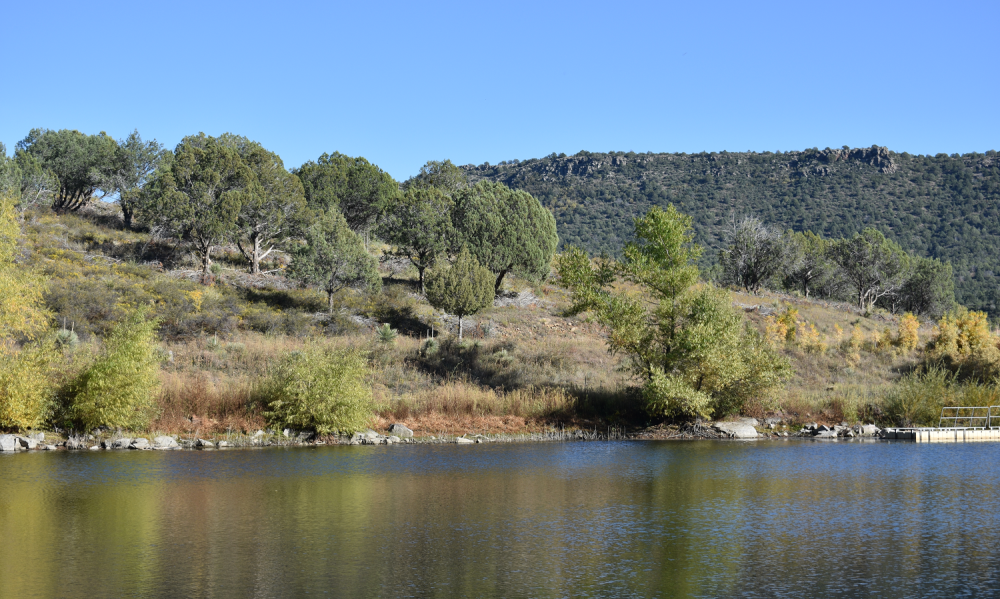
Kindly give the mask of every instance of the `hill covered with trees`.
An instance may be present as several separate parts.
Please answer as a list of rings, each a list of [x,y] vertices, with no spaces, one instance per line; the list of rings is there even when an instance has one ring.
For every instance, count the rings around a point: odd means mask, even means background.
[[[912,254],[949,261],[954,267],[956,299],[971,309],[1000,312],[1000,264],[1000,161],[995,152],[928,156],[893,152],[883,147],[852,149],[811,149],[799,152],[717,152],[694,154],[660,154],[631,152],[552,154],[544,158],[463,167],[471,183],[488,178],[531,193],[555,214],[561,245],[574,244],[594,253],[617,254],[631,236],[633,218],[646,214],[651,207],[671,204],[692,217],[695,241],[706,247],[701,266],[709,267],[725,244],[725,231],[734,218],[752,215],[775,228],[814,232],[828,238],[846,238],[873,226]]]

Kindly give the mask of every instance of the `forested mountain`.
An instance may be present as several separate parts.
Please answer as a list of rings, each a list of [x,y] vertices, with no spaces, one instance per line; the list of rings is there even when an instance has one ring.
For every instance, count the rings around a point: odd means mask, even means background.
[[[591,153],[584,151],[572,156],[552,154],[544,158],[463,167],[472,183],[487,178],[530,192],[555,214],[561,245],[575,244],[595,253],[617,254],[630,235],[633,218],[647,212],[651,207],[671,204],[694,218],[696,241],[708,249],[701,260],[711,263],[721,245],[723,229],[733,216],[753,215],[774,226],[799,231],[810,230],[832,238],[849,236],[873,225],[913,254],[947,260],[954,266],[957,300],[970,308],[1000,313],[1000,161],[995,152],[928,156],[892,152],[883,147],[851,149],[812,149],[799,152],[719,152],[692,154]]]

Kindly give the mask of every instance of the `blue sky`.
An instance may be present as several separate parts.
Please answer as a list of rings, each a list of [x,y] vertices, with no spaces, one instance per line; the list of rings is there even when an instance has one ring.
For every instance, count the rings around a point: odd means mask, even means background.
[[[880,145],[909,153],[979,152],[1000,147],[997,43],[1000,3],[840,2],[647,3],[643,2],[341,3],[178,2],[8,3],[0,29],[8,48],[0,70],[0,139],[9,150],[33,127],[68,128],[123,137],[134,128],[172,148],[187,133],[240,133],[279,153],[289,168],[332,151],[365,156],[402,181],[428,160],[450,158],[459,164],[539,157],[554,152],[629,150],[663,152],[771,150]]]

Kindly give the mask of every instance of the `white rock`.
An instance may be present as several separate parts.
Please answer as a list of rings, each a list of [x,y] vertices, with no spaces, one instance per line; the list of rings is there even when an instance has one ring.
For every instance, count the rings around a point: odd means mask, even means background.
[[[742,439],[747,438],[756,438],[759,436],[754,427],[748,424],[740,422],[716,422],[712,427],[732,438]]]
[[[173,437],[167,436],[158,436],[153,439],[153,445],[154,449],[173,449],[179,447],[178,443]]]
[[[151,448],[148,440],[144,438],[137,438],[132,440],[132,442],[129,448],[141,450]]]
[[[15,436],[8,434],[0,435],[0,451],[15,451],[19,444]]]
[[[388,438],[389,442],[392,443],[398,443],[401,441],[400,437],[393,435]]]
[[[472,440],[464,437],[457,437],[455,441],[458,444],[472,444],[476,443]]]
[[[195,446],[201,448],[214,448],[215,444],[212,441],[203,439],[198,439]]]
[[[397,436],[401,438],[408,438],[413,437],[413,431],[404,425],[396,423],[398,424],[393,424],[389,427],[388,432],[392,435]]]

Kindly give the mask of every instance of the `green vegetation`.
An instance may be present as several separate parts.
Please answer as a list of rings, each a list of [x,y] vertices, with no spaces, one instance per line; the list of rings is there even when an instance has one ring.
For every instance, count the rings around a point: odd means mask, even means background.
[[[265,385],[262,391],[267,407],[265,417],[275,425],[315,431],[320,434],[351,433],[370,425],[371,416],[372,390],[368,380],[369,372],[365,355],[357,350],[334,350],[317,346],[310,346],[286,357],[279,369]]]
[[[159,359],[157,351],[156,321],[147,319],[147,310],[141,308],[130,312],[113,327],[105,340],[103,350],[93,363],[83,370],[69,386],[67,393],[67,417],[83,431],[103,426],[113,429],[139,430],[147,428],[156,415],[155,394],[159,387]]]
[[[470,253],[467,248],[463,248],[452,265],[446,268],[438,267],[431,271],[428,282],[426,295],[430,304],[436,308],[457,316],[459,321],[458,334],[459,341],[463,338],[463,318],[475,314],[493,303],[494,295],[494,284],[489,269],[482,267]]]
[[[195,433],[277,426],[338,434],[403,419],[425,433],[462,430],[523,431],[552,426],[642,426],[663,421],[780,411],[797,417],[927,423],[942,401],[979,401],[995,390],[1000,368],[1000,347],[984,312],[956,307],[951,262],[923,255],[874,218],[850,232],[783,222],[779,210],[754,210],[752,201],[705,213],[718,176],[704,173],[693,183],[702,195],[690,215],[664,201],[680,188],[660,186],[656,155],[552,157],[536,163],[574,165],[542,182],[584,180],[627,189],[635,175],[641,192],[655,199],[616,240],[629,240],[596,259],[572,244],[557,258],[557,220],[530,192],[483,179],[493,168],[458,168],[449,161],[428,161],[418,175],[400,184],[365,159],[330,153],[289,172],[278,155],[237,134],[187,136],[171,153],[134,133],[122,141],[77,132],[34,130],[0,166],[0,185],[10,198],[1,205],[0,239],[0,427],[147,428]],[[904,157],[867,151],[815,154],[833,165],[822,173],[894,176]],[[528,163],[499,165],[495,173],[520,170],[519,187],[535,182]],[[755,175],[722,187],[726,194],[745,191]],[[709,230],[717,232],[707,254],[697,244]],[[608,210],[601,222],[624,218],[627,213]],[[571,231],[564,210],[557,214],[562,231]]]
[[[913,256],[936,259],[953,266],[956,300],[967,307],[992,314],[1000,311],[996,259],[1000,253],[1000,161],[994,151],[961,155],[913,155],[875,148],[811,150],[797,152],[718,152],[694,154],[586,153],[463,167],[471,182],[490,179],[530,193],[555,214],[562,244],[579,246],[594,255],[605,253],[616,257],[630,238],[632,219],[648,212],[651,207],[671,204],[692,217],[694,241],[709,250],[698,264],[707,269],[723,246],[731,216],[753,215],[779,230],[812,231],[828,239],[849,238],[869,227],[876,228]]]
[[[573,291],[573,313],[591,310],[609,331],[608,342],[611,351],[628,353],[635,372],[646,380],[643,392],[647,412],[656,417],[724,416],[747,411],[752,401],[768,406],[791,372],[787,360],[777,354],[733,306],[728,292],[698,282],[698,268],[693,264],[702,250],[691,243],[690,218],[679,214],[671,205],[665,211],[655,208],[635,223],[637,241],[627,245],[621,262],[602,261],[594,266],[582,250],[570,247],[560,260],[557,268],[561,281]],[[620,280],[640,286],[640,295],[615,288]]]

